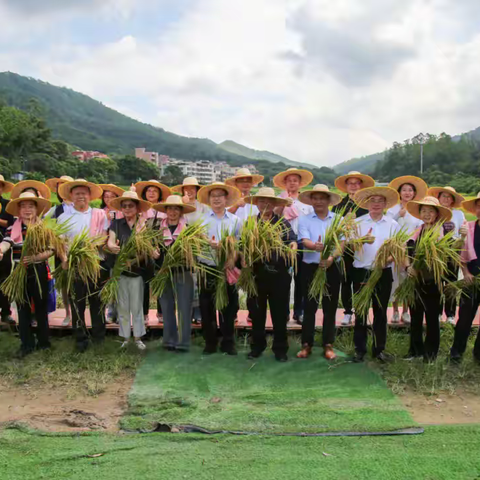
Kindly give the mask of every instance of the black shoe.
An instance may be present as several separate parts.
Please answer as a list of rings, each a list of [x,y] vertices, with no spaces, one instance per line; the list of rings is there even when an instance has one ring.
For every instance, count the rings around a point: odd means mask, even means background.
[[[188,349],[184,348],[175,348],[175,352],[178,353],[188,353],[189,351]]]
[[[216,349],[209,349],[205,348],[202,353],[202,355],[211,355],[216,353]]]
[[[293,320],[297,322],[300,325],[302,325],[303,321],[303,315],[299,315],[295,314],[293,316]]]
[[[24,359],[24,358],[34,352],[31,350],[19,349],[14,356],[14,358],[19,359]]]
[[[230,356],[234,356],[238,355],[238,353],[236,349],[234,348],[231,349],[223,351],[222,352]]]
[[[176,351],[176,347],[172,346],[166,346],[163,348],[167,351]]]
[[[355,352],[353,359],[353,362],[356,363],[363,363],[364,361],[365,353],[363,353]]]
[[[4,323],[12,325],[15,325],[16,323],[12,316],[10,315],[6,316],[1,318],[1,322]]]
[[[392,360],[392,356],[384,352],[379,352],[374,358],[378,361],[382,363],[386,363],[391,361]]]
[[[277,361],[283,363],[287,362],[288,360],[288,356],[286,354],[282,354],[280,355],[275,355],[276,362]]]
[[[76,352],[79,353],[85,353],[88,348],[88,342],[83,342],[85,343],[80,343],[76,345]]]
[[[263,354],[254,351],[250,351],[247,356],[247,359],[254,359],[258,358]]]

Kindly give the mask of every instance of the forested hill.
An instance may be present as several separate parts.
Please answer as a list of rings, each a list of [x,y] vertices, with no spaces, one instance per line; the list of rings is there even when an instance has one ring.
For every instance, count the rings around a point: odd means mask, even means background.
[[[38,100],[38,115],[44,118],[54,137],[86,150],[96,150],[107,153],[132,154],[135,147],[145,147],[149,150],[185,160],[206,159],[214,161],[227,161],[240,164],[250,163],[248,158],[220,149],[212,140],[183,137],[135,120],[120,113],[85,95],[66,88],[54,86],[44,82],[9,72],[0,73],[0,98],[9,105],[24,109],[31,106],[32,98]]]

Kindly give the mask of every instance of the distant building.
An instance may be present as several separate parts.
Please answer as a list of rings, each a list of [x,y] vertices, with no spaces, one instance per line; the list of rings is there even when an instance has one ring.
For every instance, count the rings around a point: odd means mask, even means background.
[[[147,152],[145,148],[135,148],[135,156],[140,159],[153,163],[158,166],[159,166],[159,154],[156,152]]]
[[[100,152],[96,151],[84,151],[78,150],[80,151],[76,151],[72,152],[72,155],[78,159],[79,161],[84,162],[90,160],[94,158],[109,158],[109,156]]]

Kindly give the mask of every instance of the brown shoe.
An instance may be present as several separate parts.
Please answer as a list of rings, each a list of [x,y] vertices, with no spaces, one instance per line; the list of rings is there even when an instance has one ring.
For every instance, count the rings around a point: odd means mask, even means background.
[[[299,358],[307,358],[311,355],[312,351],[312,347],[307,344],[305,344],[301,347],[303,348],[297,353],[296,357]]]
[[[324,357],[328,360],[333,360],[337,357],[333,349],[332,345],[329,344],[324,346]]]

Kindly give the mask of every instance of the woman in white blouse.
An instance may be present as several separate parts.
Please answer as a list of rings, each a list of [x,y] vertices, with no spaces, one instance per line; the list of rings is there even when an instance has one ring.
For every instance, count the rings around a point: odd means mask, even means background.
[[[411,235],[423,223],[420,219],[413,217],[406,209],[406,204],[410,201],[422,201],[427,194],[428,186],[422,179],[414,176],[401,176],[391,181],[389,186],[397,191],[400,197],[400,202],[396,205],[388,210],[387,214],[397,221],[401,228],[406,229]],[[412,321],[408,309],[408,305],[403,304],[403,310],[400,318],[399,306],[394,297],[394,293],[399,285],[404,280],[405,275],[397,273],[397,269],[394,269],[394,279],[392,289],[392,300],[394,312],[392,319],[392,323],[399,323],[401,318],[403,323],[408,324]]]

